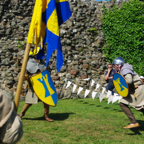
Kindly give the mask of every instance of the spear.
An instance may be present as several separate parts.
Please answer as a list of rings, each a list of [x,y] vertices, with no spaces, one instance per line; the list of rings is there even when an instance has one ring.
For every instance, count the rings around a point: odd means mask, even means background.
[[[30,43],[27,43],[26,47],[23,61],[21,70],[19,79],[16,93],[14,101],[14,106],[16,113],[18,108],[18,107],[21,93],[23,81],[26,68],[28,58],[31,45]]]
[[[36,0],[35,4],[32,18],[29,30],[28,36],[27,43],[26,47],[23,61],[21,70],[19,79],[16,93],[14,101],[15,109],[16,113],[18,108],[21,93],[22,89],[22,87],[24,76],[26,69],[27,62],[28,58],[31,45],[33,43],[33,39],[35,35],[35,48],[37,51],[37,46],[40,41],[42,40],[41,31],[41,26],[42,16],[42,12],[43,0]]]

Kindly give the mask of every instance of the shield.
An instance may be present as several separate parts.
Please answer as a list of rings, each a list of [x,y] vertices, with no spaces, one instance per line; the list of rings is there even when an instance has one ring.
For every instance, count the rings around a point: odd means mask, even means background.
[[[119,95],[121,95],[123,97],[127,97],[129,90],[128,85],[124,78],[121,74],[117,73],[116,72],[113,76],[113,81],[115,88]]]
[[[49,74],[48,70],[45,70],[40,73],[38,73],[38,74],[31,77],[30,78],[30,82],[33,88],[35,93],[41,101],[42,101],[47,104],[52,106],[56,106],[57,102],[57,94],[52,80]]]

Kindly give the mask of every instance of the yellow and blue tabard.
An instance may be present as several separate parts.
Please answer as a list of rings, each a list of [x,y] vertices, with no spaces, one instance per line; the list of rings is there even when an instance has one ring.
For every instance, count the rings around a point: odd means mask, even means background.
[[[54,86],[53,82],[49,74],[48,70],[46,70],[42,72],[37,74],[37,75],[30,77],[30,81],[32,86],[34,90],[34,91],[40,100],[47,104],[52,106],[56,106],[57,102],[57,95],[56,90]]]
[[[116,72],[113,76],[113,81],[115,88],[119,95],[121,95],[123,97],[127,97],[129,90],[128,85],[125,80],[123,76],[121,74],[117,73]]]

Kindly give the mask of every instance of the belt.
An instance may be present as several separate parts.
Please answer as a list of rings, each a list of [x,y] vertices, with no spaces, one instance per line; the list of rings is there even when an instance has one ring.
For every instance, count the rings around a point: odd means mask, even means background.
[[[144,84],[138,84],[140,85],[135,85],[134,88],[135,89],[139,88],[137,87]]]

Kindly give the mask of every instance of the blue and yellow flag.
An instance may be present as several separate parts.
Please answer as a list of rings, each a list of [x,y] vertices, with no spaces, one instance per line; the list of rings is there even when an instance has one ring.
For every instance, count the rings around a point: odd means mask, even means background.
[[[41,41],[41,49],[39,53],[37,55],[37,59],[43,59],[44,57],[44,49],[42,49],[42,48],[47,42],[47,48],[46,63],[48,66],[49,60],[53,52],[57,49],[57,69],[59,72],[63,64],[63,56],[61,43],[60,39],[59,26],[63,23],[68,19],[70,18],[71,14],[70,8],[69,5],[68,0],[42,0],[42,4],[39,0],[36,0],[35,8],[38,10],[36,10],[34,9],[35,14],[36,12],[39,14],[41,11],[42,17],[41,22],[38,23],[38,22],[35,23],[33,22],[35,26],[30,26],[32,33],[34,30],[33,30],[34,28],[32,27],[37,27],[38,25],[38,28],[35,28],[35,39],[35,43],[37,44]],[[29,34],[27,42],[30,42],[32,38],[33,35],[32,35],[29,30]],[[38,13],[37,11],[39,11],[38,6],[36,5],[40,4],[40,12]],[[33,14],[32,21],[34,21],[33,18],[37,19],[36,18],[34,13]],[[39,26],[41,27],[41,31],[39,31]],[[37,34],[39,37],[36,38]],[[42,10],[41,7],[41,3],[42,5]],[[40,16],[37,18],[40,19]],[[39,35],[40,32],[40,36]],[[38,1],[40,2],[37,2]]]

